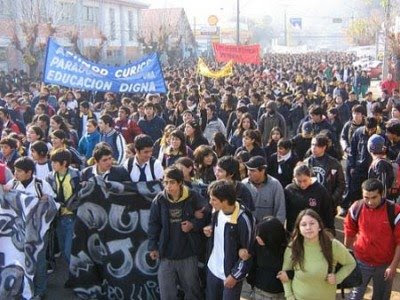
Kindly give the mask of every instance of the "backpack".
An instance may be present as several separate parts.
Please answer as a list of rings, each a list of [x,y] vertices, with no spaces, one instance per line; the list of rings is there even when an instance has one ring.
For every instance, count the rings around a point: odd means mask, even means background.
[[[395,221],[396,217],[395,212],[395,204],[393,201],[387,200],[386,201],[387,206],[386,204],[388,218],[392,231],[394,231],[395,227]],[[363,200],[358,200],[353,204],[351,212],[351,216],[354,221],[358,224],[358,220],[362,207],[365,205]]]
[[[34,184],[37,196],[40,200],[44,194],[43,193],[43,184],[42,180],[35,178],[34,179]]]
[[[394,179],[392,185],[386,188],[385,187],[386,195],[386,196],[390,195],[394,195],[396,196],[399,194],[400,190],[400,172],[399,174],[400,169],[398,163],[394,161],[390,161],[390,160],[384,158],[380,158],[375,160],[371,163],[370,168],[375,168],[382,160],[390,164],[391,164],[393,171]]]
[[[154,170],[154,166],[156,159],[153,157],[151,157],[149,162],[150,166],[151,176],[152,174],[153,180],[156,180],[155,172]],[[133,159],[132,157],[128,159],[128,171],[129,175],[131,174],[133,167],[134,157]]]

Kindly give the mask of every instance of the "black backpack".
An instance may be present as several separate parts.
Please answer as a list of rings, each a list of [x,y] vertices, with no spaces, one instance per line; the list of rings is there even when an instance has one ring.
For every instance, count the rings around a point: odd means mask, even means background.
[[[395,227],[395,217],[396,219],[395,210],[395,204],[393,201],[387,200],[386,201],[387,206],[386,204],[388,218],[392,231],[394,231]],[[365,205],[363,200],[358,200],[353,204],[351,216],[354,221],[358,224],[358,220],[362,207]]]
[[[154,166],[156,159],[153,157],[151,157],[149,162],[150,166],[150,170],[154,181],[155,180],[156,180],[155,172],[154,170]],[[132,157],[128,159],[128,171],[129,175],[131,174],[133,167],[134,157],[133,159]]]

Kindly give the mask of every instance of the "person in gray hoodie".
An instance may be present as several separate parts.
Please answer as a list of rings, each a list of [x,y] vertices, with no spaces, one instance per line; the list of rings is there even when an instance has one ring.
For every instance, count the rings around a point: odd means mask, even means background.
[[[226,128],[222,120],[217,117],[215,104],[210,103],[206,105],[207,117],[207,122],[203,133],[210,145],[212,143],[214,134],[217,132],[222,132],[226,137]]]
[[[286,122],[284,118],[277,110],[277,103],[271,99],[266,106],[266,111],[261,117],[258,122],[258,128],[262,135],[262,139],[263,145],[266,145],[268,142],[270,132],[273,127],[279,127],[282,131],[283,137],[287,137],[287,129]]]
[[[279,219],[284,224],[286,217],[286,212],[284,191],[279,181],[275,178],[267,174],[267,161],[261,156],[254,156],[245,164],[248,170],[248,178],[246,178],[242,181],[251,192],[255,208],[253,214],[257,222],[260,222],[265,216],[273,216]]]

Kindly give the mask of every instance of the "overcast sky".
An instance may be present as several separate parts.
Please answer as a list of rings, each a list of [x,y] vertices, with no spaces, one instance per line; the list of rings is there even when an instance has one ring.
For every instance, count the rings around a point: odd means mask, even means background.
[[[327,0],[323,1],[317,0],[283,0],[279,1],[265,0],[240,0],[240,10],[242,15],[249,17],[268,15],[272,16],[275,20],[279,19],[283,19],[284,7],[286,6],[288,17],[310,17],[324,13],[333,17],[344,17],[340,15],[342,10],[349,12],[350,6],[357,2],[354,0]],[[179,7],[184,7],[190,21],[191,25],[195,16],[197,24],[206,24],[208,15],[215,14],[222,21],[227,18],[224,17],[236,15],[236,0],[152,0],[147,2],[151,4],[150,8]]]

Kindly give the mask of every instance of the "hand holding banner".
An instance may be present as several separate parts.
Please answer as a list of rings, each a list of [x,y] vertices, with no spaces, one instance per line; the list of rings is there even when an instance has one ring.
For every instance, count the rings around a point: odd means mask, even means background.
[[[166,89],[162,70],[156,53],[150,54],[131,64],[119,67],[112,67],[90,61],[60,46],[50,39],[48,41],[45,65],[43,75],[43,82],[79,89],[109,92],[126,93],[165,93]]]
[[[236,63],[245,64],[245,63],[256,64],[260,64],[260,45],[256,44],[257,45],[232,45],[216,43],[213,43],[214,54],[217,62],[228,62],[231,60]]]

